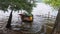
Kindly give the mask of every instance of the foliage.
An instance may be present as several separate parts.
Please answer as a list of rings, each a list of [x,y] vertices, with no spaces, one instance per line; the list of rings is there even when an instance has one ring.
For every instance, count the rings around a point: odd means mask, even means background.
[[[55,8],[59,8],[60,6],[60,0],[44,0],[45,3],[50,5],[54,7]]]
[[[7,11],[8,7],[9,4],[8,4],[7,0],[0,0],[0,10]]]
[[[11,10],[17,11],[17,10],[26,10],[28,13],[31,13],[33,6],[35,6],[35,1],[34,0],[30,0],[30,1],[29,0],[0,0],[0,8],[1,10],[7,10],[8,9],[8,6]],[[10,6],[10,7],[9,6]]]

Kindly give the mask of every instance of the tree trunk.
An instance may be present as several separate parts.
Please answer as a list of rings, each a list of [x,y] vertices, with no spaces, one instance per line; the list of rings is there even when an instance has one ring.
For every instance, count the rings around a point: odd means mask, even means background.
[[[58,11],[58,12],[55,23],[52,31],[51,34],[60,34],[60,7]]]
[[[11,29],[11,27],[12,15],[13,10],[12,10],[9,17],[6,27],[6,28]]]

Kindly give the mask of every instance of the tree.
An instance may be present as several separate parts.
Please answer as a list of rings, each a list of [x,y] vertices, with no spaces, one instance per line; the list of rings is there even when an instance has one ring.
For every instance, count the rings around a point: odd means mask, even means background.
[[[22,10],[26,10],[30,15],[31,13],[33,5],[34,6],[34,0],[30,0],[31,1],[25,0],[8,0],[8,3],[10,7],[9,7],[11,11],[8,21],[8,23],[6,27],[9,28],[11,28],[11,26],[12,14],[13,11]],[[33,3],[31,3],[32,1],[33,1]]]
[[[11,12],[9,17],[8,22],[6,27],[9,28],[11,27],[12,13],[14,11],[21,10],[25,10],[29,13],[31,13],[32,9],[32,7],[35,5],[34,2],[35,4],[34,0],[0,0],[0,10],[7,11],[8,8],[10,8]]]
[[[55,23],[52,31],[51,34],[59,34],[58,32],[60,32],[60,26],[59,28],[60,24],[60,0],[44,0],[45,3],[50,5],[54,7],[54,9],[57,9],[58,11],[58,12]],[[54,33],[54,32],[55,32],[56,33]]]

